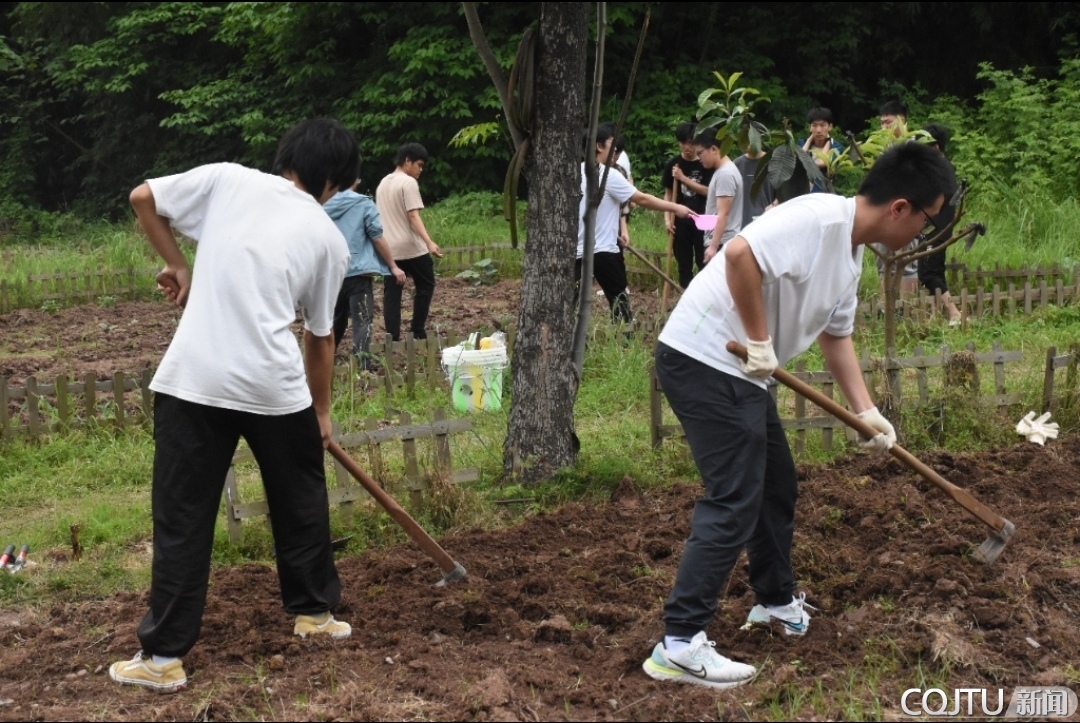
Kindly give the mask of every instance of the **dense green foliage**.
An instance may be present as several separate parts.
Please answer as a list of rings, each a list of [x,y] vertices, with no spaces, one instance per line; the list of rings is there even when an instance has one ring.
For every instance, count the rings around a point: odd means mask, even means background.
[[[365,186],[371,188],[390,168],[393,150],[406,139],[425,143],[433,155],[424,189],[433,199],[458,191],[498,189],[511,151],[505,136],[457,149],[447,143],[462,126],[501,120],[497,97],[471,44],[459,3],[48,3],[0,3],[0,221],[10,225],[19,208],[72,209],[91,215],[123,213],[125,193],[145,176],[181,170],[205,161],[232,160],[266,168],[280,133],[301,118],[332,114],[357,130],[366,160]],[[746,80],[772,100],[767,126],[787,115],[800,127],[808,106],[831,106],[841,126],[862,130],[882,99],[904,95],[918,108],[943,111],[942,95],[965,100],[947,103],[958,126],[979,120],[989,143],[968,146],[1010,154],[985,170],[1007,180],[1011,165],[1046,164],[1039,187],[1052,186],[1061,153],[1039,144],[1045,133],[1029,133],[1023,153],[1005,151],[1010,107],[1021,115],[1025,131],[1062,115],[1076,95],[1077,67],[1059,59],[1075,56],[1080,13],[1069,3],[845,3],[841,4],[769,3],[734,7],[656,4],[627,127],[636,178],[654,189],[658,166],[672,150],[672,126],[694,114],[697,94],[711,83],[713,70],[745,72]],[[604,116],[614,117],[623,96],[645,3],[610,4]],[[480,8],[485,30],[499,61],[508,67],[522,32],[537,19],[536,3],[486,3]],[[976,110],[966,107],[982,91]],[[1021,106],[1001,104],[1001,94]]]

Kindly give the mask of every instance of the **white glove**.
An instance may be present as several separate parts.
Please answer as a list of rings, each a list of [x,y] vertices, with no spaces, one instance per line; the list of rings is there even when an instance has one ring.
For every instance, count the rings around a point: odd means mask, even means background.
[[[858,441],[861,447],[875,451],[888,451],[895,443],[897,439],[894,427],[879,411],[876,406],[857,414],[858,418],[880,432],[872,438]]]
[[[1048,439],[1055,439],[1058,435],[1058,422],[1048,422],[1051,415],[1048,411],[1035,419],[1035,411],[1031,411],[1016,425],[1016,432],[1026,437],[1028,441],[1041,445]]]
[[[770,336],[766,340],[762,341],[747,340],[746,346],[747,352],[747,360],[740,362],[742,371],[748,375],[762,379],[769,378],[779,365]]]

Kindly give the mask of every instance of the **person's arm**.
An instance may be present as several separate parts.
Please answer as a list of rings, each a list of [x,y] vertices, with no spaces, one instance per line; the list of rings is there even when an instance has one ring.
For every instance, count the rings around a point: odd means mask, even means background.
[[[333,334],[323,337],[316,336],[306,329],[303,333],[304,361],[307,381],[313,402],[313,407],[317,416],[324,448],[328,446],[331,436],[332,428],[330,414],[331,393],[335,347]]]
[[[837,382],[853,411],[857,414],[875,406],[866,387],[851,336],[836,336],[823,331],[817,338],[827,368]]]
[[[626,215],[620,214],[619,232],[618,239],[618,243],[620,247],[626,247],[630,245],[630,238],[627,220],[628,216]]]
[[[388,244],[383,236],[377,236],[372,242],[377,252],[387,265],[393,277],[398,285],[404,285],[406,279],[406,275],[396,264]]]
[[[763,297],[763,279],[760,267],[746,239],[741,236],[736,236],[724,246],[726,265],[726,278],[736,310],[749,341],[762,341],[770,339]]]
[[[165,262],[165,266],[156,278],[158,286],[169,300],[178,306],[182,306],[186,303],[191,283],[191,276],[188,264],[174,236],[168,219],[157,213],[155,200],[149,184],[143,183],[131,192],[129,199],[132,206],[149,242]]]
[[[668,235],[670,236],[674,235],[675,230],[674,219],[675,218],[673,213],[669,211],[664,211],[665,225]],[[670,203],[674,203],[674,188],[665,188],[664,193],[664,201]]]
[[[719,250],[722,237],[727,224],[727,220],[733,201],[733,196],[717,196],[716,201],[716,210],[717,220],[714,228],[709,247],[704,250],[704,262],[707,263],[714,257]]]
[[[673,170],[673,177],[678,181],[699,195],[707,195],[708,191],[708,186],[699,182],[695,181],[690,177],[685,175],[681,169],[676,165]]]
[[[669,212],[680,218],[686,218],[690,216],[690,211],[688,207],[668,201],[659,198],[636,190],[629,200],[632,203],[653,210]]]
[[[418,209],[414,209],[407,212],[409,222],[412,230],[426,243],[429,253],[437,258],[441,258],[442,254],[440,248],[431,239],[422,220]]]
[[[836,336],[823,331],[817,338],[827,368],[839,385],[851,407],[858,417],[879,432],[873,439],[860,441],[861,446],[879,451],[887,451],[897,440],[894,426],[882,415],[875,405],[865,384],[852,340],[850,336]]]

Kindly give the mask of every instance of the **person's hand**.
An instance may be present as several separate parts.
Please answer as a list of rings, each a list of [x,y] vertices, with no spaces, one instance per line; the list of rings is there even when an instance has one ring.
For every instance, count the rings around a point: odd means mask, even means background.
[[[190,270],[187,266],[181,267],[166,266],[156,275],[156,281],[158,288],[168,300],[178,306],[182,307],[186,305],[191,282]]]
[[[669,215],[665,213],[665,224],[667,232],[669,236],[673,236],[675,232],[674,214]]]
[[[402,286],[406,283],[407,276],[403,270],[396,266],[395,266],[390,269],[391,274],[396,281],[397,285]]]
[[[430,254],[436,258],[442,258],[443,255],[438,245],[433,242],[428,242],[427,245]]]
[[[622,248],[628,247],[630,244],[630,240],[628,231],[621,231],[619,234],[617,241],[618,241],[618,245]]]
[[[683,172],[680,167],[676,164],[672,170],[672,174],[673,178],[681,183],[685,182],[687,180],[687,176]]]
[[[671,212],[679,218],[685,219],[690,218],[693,214],[689,207],[685,206],[681,204],[675,204],[675,209]]]
[[[719,251],[719,249],[711,244],[704,250],[703,260],[704,264],[708,264],[712,258],[716,256]]]
[[[859,441],[861,447],[874,451],[888,451],[895,444],[897,439],[894,427],[880,412],[876,406],[856,414],[859,418],[880,433],[869,439],[863,439]]]
[[[741,369],[747,375],[762,379],[769,378],[779,365],[773,347],[771,336],[763,341],[747,340],[746,346],[747,354],[746,360],[740,362]]]

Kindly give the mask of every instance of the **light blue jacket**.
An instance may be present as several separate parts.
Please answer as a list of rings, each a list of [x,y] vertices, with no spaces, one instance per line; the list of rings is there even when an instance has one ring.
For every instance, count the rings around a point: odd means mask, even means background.
[[[350,190],[346,190],[338,193],[326,202],[324,208],[347,241],[351,256],[345,277],[374,274],[387,275],[391,272],[378,253],[372,241],[384,235],[380,218],[376,205],[369,197]]]

